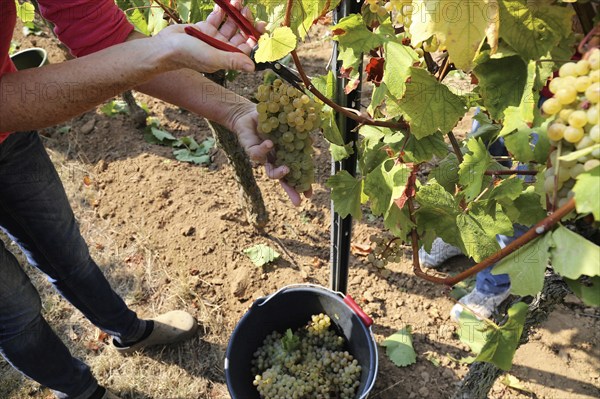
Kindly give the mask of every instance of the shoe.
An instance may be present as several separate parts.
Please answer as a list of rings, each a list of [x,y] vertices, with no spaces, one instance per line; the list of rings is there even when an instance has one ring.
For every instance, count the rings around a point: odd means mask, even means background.
[[[451,309],[450,316],[453,321],[458,323],[459,317],[464,309],[463,304],[476,313],[475,315],[478,319],[485,318],[489,318],[497,308],[510,294],[510,290],[507,290],[501,293],[495,295],[483,294],[475,288],[472,292],[466,295]]]
[[[99,399],[122,399],[111,392],[107,389],[106,388],[104,395]]]
[[[418,251],[419,261],[422,266],[428,268],[437,268],[447,260],[455,256],[463,254],[459,248],[445,242],[441,238],[437,237],[432,244],[431,250],[428,254],[423,247]]]
[[[176,310],[161,315],[153,319],[154,325],[152,332],[148,337],[130,346],[123,347],[115,345],[113,340],[113,346],[120,354],[129,354],[147,347],[157,345],[162,345],[176,343],[191,338],[195,333],[198,326],[196,320],[188,313],[184,311]]]

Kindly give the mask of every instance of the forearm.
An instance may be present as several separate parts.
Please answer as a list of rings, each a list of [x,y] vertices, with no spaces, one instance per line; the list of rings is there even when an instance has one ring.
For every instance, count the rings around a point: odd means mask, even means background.
[[[82,58],[40,68],[26,70],[4,75],[0,81],[0,132],[37,129],[57,124],[89,110],[110,98],[143,82],[147,81],[165,71],[163,58],[169,56],[148,39],[139,41],[124,43]]]
[[[146,83],[135,88],[139,91],[178,106],[222,125],[231,130],[240,113],[247,112],[248,108],[255,107],[250,101],[219,85],[195,71],[186,69],[162,73]]]

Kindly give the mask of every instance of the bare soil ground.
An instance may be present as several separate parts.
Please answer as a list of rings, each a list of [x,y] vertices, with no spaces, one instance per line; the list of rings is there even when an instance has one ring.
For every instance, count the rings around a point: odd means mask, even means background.
[[[126,399],[213,399],[229,397],[223,373],[223,357],[231,332],[252,301],[289,284],[308,282],[329,286],[330,196],[324,184],[330,172],[328,147],[320,138],[316,141],[317,182],[313,198],[294,209],[277,183],[267,179],[260,168],[255,173],[271,218],[262,235],[246,222],[231,169],[222,153],[217,151],[209,168],[177,162],[168,148],[147,144],[128,116],[108,117],[96,110],[69,121],[70,131],[62,134],[58,128],[43,130],[45,143],[60,174],[93,256],[115,288],[142,318],[175,308],[188,310],[202,325],[196,338],[177,346],[156,349],[121,358],[108,346],[108,339],[54,292],[38,272],[22,262],[41,293],[45,315],[75,355],[87,361],[99,381]],[[448,398],[468,367],[454,360],[469,355],[468,348],[457,339],[456,327],[447,315],[453,304],[444,288],[415,278],[411,271],[410,251],[406,251],[404,260],[383,270],[374,269],[360,256],[352,255],[348,291],[374,320],[373,332],[377,343],[407,325],[411,325],[418,361],[409,367],[398,368],[387,358],[384,347],[379,347],[379,374],[370,398],[382,399],[415,398]],[[496,382],[489,398],[557,398],[586,399],[600,397],[600,312],[585,307],[573,297],[534,332],[531,341],[518,350],[511,375],[521,380],[522,391]],[[199,141],[211,135],[202,119],[174,107],[136,93],[166,129],[178,136],[191,135]],[[50,391],[21,377],[0,359],[0,399],[52,398]],[[316,38],[302,49],[301,55],[311,73],[323,72],[330,53],[330,43]],[[283,257],[273,265],[257,269],[241,251],[260,242],[275,248]],[[60,62],[64,57],[52,40],[42,37],[23,37],[17,32],[22,48],[38,45],[50,51],[50,62]],[[374,217],[354,224],[353,243],[368,243],[370,235],[381,230],[381,222]],[[250,95],[261,80],[260,76],[244,74],[230,86],[243,95]],[[441,271],[457,271],[471,264],[466,258],[458,257],[448,261]]]

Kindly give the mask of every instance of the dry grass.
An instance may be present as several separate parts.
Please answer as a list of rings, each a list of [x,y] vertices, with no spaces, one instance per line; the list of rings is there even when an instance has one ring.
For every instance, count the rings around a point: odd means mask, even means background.
[[[38,290],[42,299],[44,316],[76,357],[83,359],[90,367],[98,380],[124,398],[146,399],[155,398],[165,399],[228,398],[228,393],[224,383],[222,367],[227,334],[222,333],[227,326],[220,308],[206,301],[198,301],[198,309],[189,309],[201,324],[199,337],[176,346],[150,350],[145,353],[122,357],[111,348],[106,337],[74,308],[57,294],[41,273],[29,266],[17,247],[4,236],[3,240],[16,255]],[[66,154],[49,151],[60,175],[79,223],[82,234],[88,243],[92,256],[104,272],[114,288],[141,317],[150,317],[175,308],[185,309],[195,296],[194,287],[197,282],[188,275],[164,268],[156,251],[149,243],[147,231],[139,227],[135,238],[127,248],[120,248],[112,238],[120,234],[118,228],[95,216],[94,203],[99,194],[93,183],[94,171],[77,151],[77,137],[73,135],[73,142]],[[12,399],[53,398],[50,391],[21,376],[0,358],[0,398]],[[163,282],[170,281],[167,289]]]

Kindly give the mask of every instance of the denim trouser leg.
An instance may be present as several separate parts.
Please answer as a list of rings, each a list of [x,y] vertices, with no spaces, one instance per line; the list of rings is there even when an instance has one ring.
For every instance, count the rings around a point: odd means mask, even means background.
[[[43,271],[60,293],[98,327],[110,334],[125,341],[137,338],[142,334],[145,325],[112,289],[100,270],[91,258],[86,244],[81,236],[60,180],[36,133],[13,133],[0,147],[0,226],[21,248],[32,265]],[[59,393],[60,398],[78,398],[96,384],[87,367],[70,356],[67,350],[52,332],[40,315],[39,297],[24,274],[16,267],[14,259],[3,246],[0,258],[0,274],[6,277],[6,282],[1,286],[0,297],[12,299],[0,301],[0,348],[4,356],[22,372]]]
[[[492,295],[496,295],[506,291],[506,290],[510,289],[510,278],[508,274],[501,274],[495,275],[491,273],[493,266],[490,266],[477,274],[476,279],[476,289],[484,294]],[[501,235],[496,236],[501,248],[503,248],[526,232],[529,228],[522,225],[514,224],[514,233],[512,237]]]

